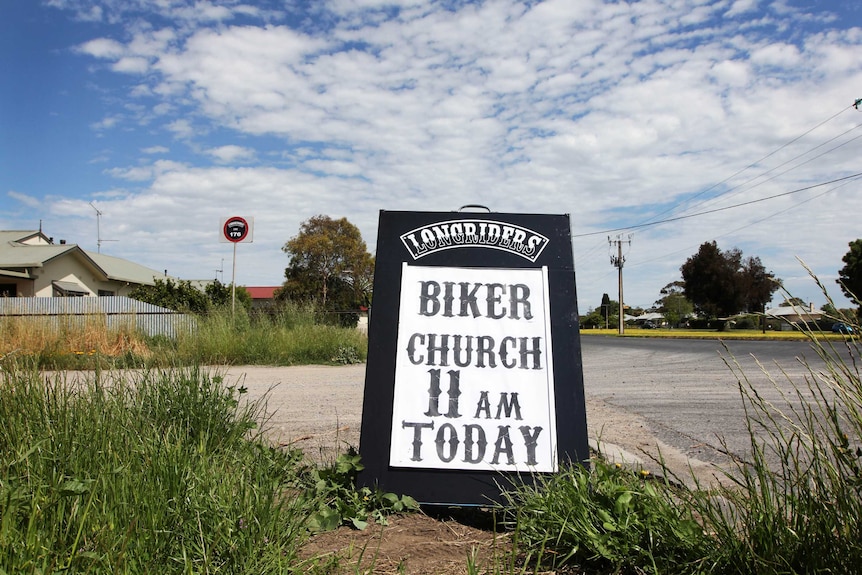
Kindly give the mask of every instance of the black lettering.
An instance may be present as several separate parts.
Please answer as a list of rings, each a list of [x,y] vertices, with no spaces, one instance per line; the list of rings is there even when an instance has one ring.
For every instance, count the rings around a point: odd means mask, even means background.
[[[501,392],[495,419],[501,419],[501,414],[505,414],[505,418],[510,418],[514,409],[514,411],[516,420],[522,420],[518,398],[518,392],[513,392],[510,394],[505,392]]]
[[[460,310],[459,317],[468,317],[468,307],[471,309],[473,319],[481,316],[478,306],[477,298],[476,294],[483,284],[479,283],[475,284],[472,290],[469,290],[470,284],[469,282],[460,282],[459,285],[461,287],[460,300]]]
[[[499,458],[502,453],[506,455],[508,465],[515,465],[512,442],[509,436],[509,426],[498,426],[498,438],[495,444],[495,452],[491,463],[495,465],[499,464]]]
[[[534,428],[534,433],[531,433],[529,426],[522,426],[518,429],[521,431],[527,451],[527,459],[526,464],[533,466],[537,464],[536,455],[536,449],[538,437],[540,434],[543,428],[539,426]]]
[[[420,305],[419,314],[425,316],[435,316],[439,311],[440,307],[440,303],[438,299],[441,289],[439,284],[434,281],[420,281]]]
[[[452,308],[452,304],[454,300],[453,290],[454,282],[450,282],[446,281],[448,282],[444,282],[444,295],[443,299],[444,303],[444,310],[443,317],[453,317]]]
[[[510,297],[510,305],[509,310],[511,319],[519,319],[523,318],[529,320],[533,318],[531,311],[531,305],[529,301],[530,293],[529,286],[522,284],[509,285]],[[523,313],[519,316],[519,307],[523,308]]]
[[[434,429],[434,422],[424,423],[402,421],[402,429],[407,428],[413,428],[413,440],[412,442],[413,450],[411,458],[412,461],[422,461],[421,456],[421,448],[422,444],[421,433],[423,429]]]
[[[514,350],[517,343],[515,338],[510,336],[505,336],[500,344],[499,353],[500,359],[503,366],[508,369],[514,369],[517,365],[517,359],[508,360],[509,346]]]
[[[477,464],[483,460],[485,454],[487,443],[484,430],[479,424],[469,424],[464,426],[465,432],[464,445],[465,449],[464,460],[465,463]],[[477,432],[477,437],[475,440],[473,435],[474,431]],[[475,444],[476,450],[475,455],[473,449]]]
[[[430,375],[429,400],[429,405],[428,410],[424,414],[429,417],[433,417],[440,416],[439,407],[439,398],[441,394],[440,379],[440,369],[432,369],[427,371]]]
[[[472,340],[473,336],[469,336],[453,335],[454,343],[454,350],[453,357],[455,365],[459,367],[465,367],[469,366],[472,360]],[[461,343],[462,337],[466,337],[466,358],[462,358],[462,350]]]
[[[415,357],[416,345],[416,340],[419,340],[419,344],[423,345],[425,341],[425,336],[419,333],[415,333],[410,337],[407,349],[408,353],[408,357],[411,363],[415,365],[421,365],[424,360],[424,356]]]
[[[533,364],[532,369],[537,370],[541,369],[541,337],[535,337],[531,338],[523,337],[518,339],[520,340],[520,369],[530,369],[527,364],[527,359],[530,355],[533,359]],[[528,349],[528,340],[532,339],[532,349]]]
[[[449,408],[446,417],[449,418],[459,418],[460,416],[458,411],[459,405],[459,398],[461,394],[460,387],[460,371],[455,370],[451,370],[448,372],[449,376]]]
[[[433,365],[448,366],[448,351],[449,353],[448,340],[449,336],[446,334],[440,335],[440,346],[436,345],[437,334],[427,334],[427,342],[426,350],[428,357],[426,365]],[[440,358],[439,362],[435,361],[435,356],[439,354]]]
[[[489,391],[481,391],[475,415],[473,417],[474,419],[478,419],[483,411],[486,419],[491,419],[490,407],[489,396],[488,398]]]
[[[448,423],[441,425],[438,431],[435,442],[438,456],[440,460],[446,463],[451,462],[457,454],[457,449],[460,442],[457,435],[454,425]],[[449,444],[449,454],[444,454],[446,442]],[[447,431],[449,437],[446,439]]]
[[[494,350],[494,339],[490,336],[479,336],[477,339],[477,362],[476,367],[482,368],[486,366],[484,360],[487,356],[488,363],[488,367],[495,368],[496,364]]]
[[[502,297],[506,292],[505,288],[502,284],[496,283],[486,285],[487,293],[486,299],[487,307],[487,316],[493,319],[500,319],[506,316],[506,308],[498,309],[497,304],[501,303]],[[495,293],[498,289],[502,290],[500,294]]]

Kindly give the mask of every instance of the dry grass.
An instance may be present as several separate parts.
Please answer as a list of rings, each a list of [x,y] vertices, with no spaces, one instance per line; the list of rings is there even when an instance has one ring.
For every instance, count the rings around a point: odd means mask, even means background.
[[[38,318],[18,317],[0,318],[0,355],[18,354],[32,356],[48,354],[53,355],[93,355],[98,354],[111,357],[119,357],[130,353],[143,358],[149,357],[151,353],[145,341],[137,334],[132,326],[108,328],[103,316],[92,316],[85,318]]]

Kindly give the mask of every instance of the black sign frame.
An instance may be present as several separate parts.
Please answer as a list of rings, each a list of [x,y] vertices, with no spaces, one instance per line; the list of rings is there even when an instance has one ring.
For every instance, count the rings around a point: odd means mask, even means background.
[[[369,346],[364,393],[360,451],[364,468],[358,475],[356,484],[412,496],[422,504],[468,506],[501,503],[501,493],[524,481],[534,481],[536,475],[449,469],[418,469],[389,466],[389,453],[392,425],[402,267],[402,263],[425,266],[514,269],[547,267],[555,397],[557,461],[562,465],[571,463],[590,464],[574,268],[569,215],[456,212],[403,212],[381,210],[379,220],[374,289],[369,328]],[[498,234],[489,233],[465,242],[463,236],[435,239],[432,231],[435,224],[450,231],[452,223],[462,224],[453,228],[459,232],[469,223],[474,231],[495,229]]]

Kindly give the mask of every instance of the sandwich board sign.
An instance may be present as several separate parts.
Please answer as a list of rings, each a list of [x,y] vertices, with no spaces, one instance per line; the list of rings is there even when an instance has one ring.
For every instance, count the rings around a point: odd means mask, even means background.
[[[501,500],[501,491],[539,474],[556,472],[565,463],[587,463],[589,458],[574,273],[569,216],[561,215],[455,212],[380,212],[360,447],[364,468],[356,481],[361,485],[411,495],[421,503],[447,505],[482,505]]]

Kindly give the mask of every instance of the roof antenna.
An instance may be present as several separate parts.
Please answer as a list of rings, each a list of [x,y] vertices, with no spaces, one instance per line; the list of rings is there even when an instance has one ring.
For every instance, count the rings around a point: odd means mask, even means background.
[[[89,202],[89,205],[96,211],[97,219],[97,249],[98,253],[101,253],[101,246],[102,242],[113,241],[119,241],[117,240],[111,240],[105,239],[104,241],[101,237],[100,228],[100,219],[103,214],[93,203],[94,202]]]

